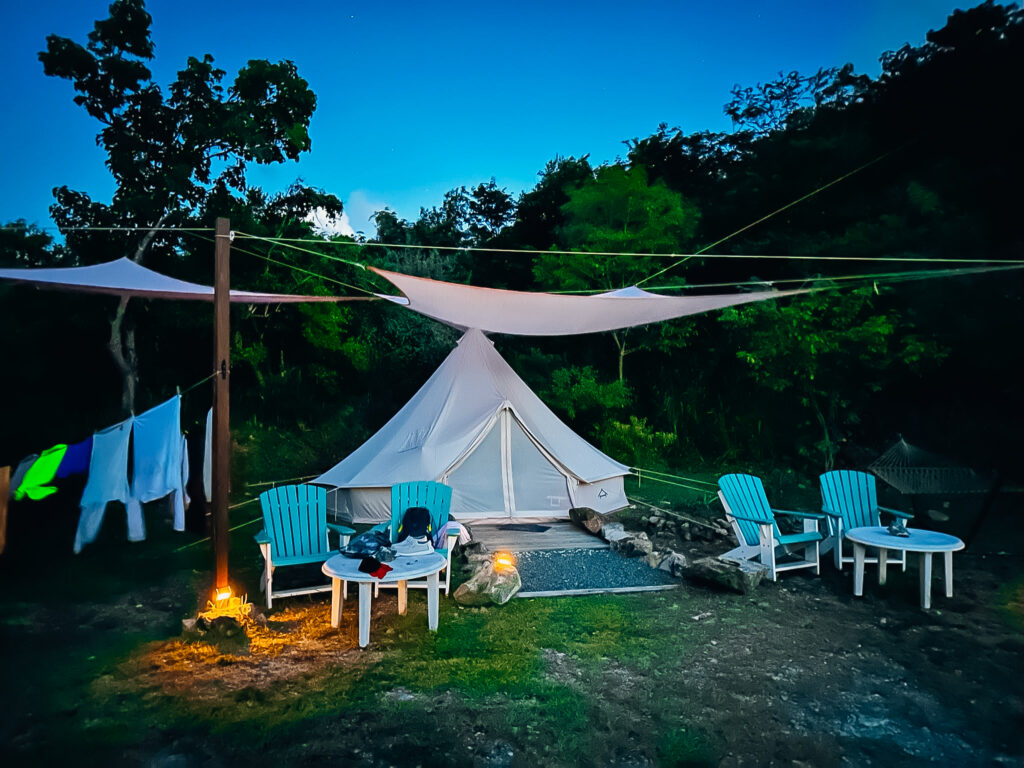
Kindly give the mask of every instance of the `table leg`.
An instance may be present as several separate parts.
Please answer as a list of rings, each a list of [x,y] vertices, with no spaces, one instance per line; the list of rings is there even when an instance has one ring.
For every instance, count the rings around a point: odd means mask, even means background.
[[[440,586],[439,571],[427,576],[427,599],[428,631],[437,631],[438,627],[439,591]]]
[[[369,644],[369,635],[371,612],[371,584],[367,582],[359,582],[359,647],[364,648]]]
[[[920,563],[920,581],[921,605],[923,609],[930,609],[931,605],[931,587],[932,565],[932,552],[922,552]]]
[[[888,550],[881,546],[878,550],[878,561],[879,573],[878,575],[879,585],[886,585]]]
[[[854,561],[854,595],[859,597],[863,595],[863,583],[865,552],[866,546],[853,541]]]
[[[407,612],[407,581],[402,580],[397,583],[398,599],[397,597],[398,609],[398,615],[405,615]]]
[[[342,580],[336,578],[332,578],[332,595],[331,618],[331,626],[337,629],[340,625],[340,620],[343,608],[342,593]]]
[[[944,553],[944,561],[945,571],[944,578],[946,591],[945,592],[946,597],[953,597],[953,572],[952,567],[953,551],[948,551]]]

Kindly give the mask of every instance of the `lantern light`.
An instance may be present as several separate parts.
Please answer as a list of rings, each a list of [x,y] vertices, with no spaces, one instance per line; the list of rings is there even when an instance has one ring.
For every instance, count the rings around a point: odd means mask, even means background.
[[[496,571],[503,571],[514,570],[516,563],[515,558],[511,552],[500,551],[495,554],[493,564]]]

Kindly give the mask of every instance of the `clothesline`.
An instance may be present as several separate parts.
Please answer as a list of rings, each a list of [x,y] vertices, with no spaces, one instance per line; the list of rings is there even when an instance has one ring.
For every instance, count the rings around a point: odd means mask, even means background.
[[[347,283],[327,275],[315,272],[299,266],[280,261],[269,256],[239,247],[237,244],[232,244],[232,251],[262,259],[270,263],[288,268],[301,273],[357,291],[368,294],[367,300],[377,300],[378,298],[373,292],[361,287]],[[324,254],[318,254],[330,260],[335,260],[350,264],[354,263]],[[213,238],[206,237],[201,235],[192,235],[213,244]]]
[[[0,226],[0,230],[9,231],[27,231],[31,229],[41,231],[144,231],[177,231],[190,232],[207,231],[214,232],[214,227],[170,227],[106,226],[90,226],[68,227],[28,225],[22,226],[15,226]]]
[[[217,371],[215,371],[191,385],[180,391],[180,395],[184,395],[190,392],[205,383],[209,381],[217,375]]]
[[[213,372],[138,416],[134,414],[112,426],[96,430],[83,441],[72,444],[59,443],[37,455],[32,454],[23,459],[11,480],[11,495],[16,499],[41,500],[59,491],[54,481],[75,475],[86,474],[86,483],[79,503],[81,510],[73,547],[76,553],[95,539],[102,525],[108,503],[115,500],[125,505],[129,542],[145,539],[145,525],[141,504],[171,496],[175,530],[184,530],[185,487],[188,476],[186,441],[181,428],[181,397],[214,378],[218,372]],[[129,480],[129,452],[134,468]]]
[[[955,276],[1021,269],[1024,268],[1024,262],[999,266],[936,270],[918,270],[906,272],[892,272],[857,274],[836,276],[826,275],[810,277],[693,284],[680,284],[657,286],[649,286],[643,289],[650,292],[674,290],[688,290],[729,287],[770,287],[791,284],[800,285],[819,282],[845,282],[859,280],[886,283]],[[566,290],[554,292],[561,294],[593,294],[594,290]]]
[[[316,475],[311,475],[298,477],[279,480],[267,481],[252,483],[247,483],[245,487],[257,487],[270,486],[275,487],[278,485],[305,481],[318,476]]]
[[[711,491],[705,488],[696,487],[691,485],[676,482],[654,477],[650,477],[645,475],[644,479],[651,481],[673,486],[680,487],[706,494],[711,494]]]
[[[179,553],[198,545],[212,540],[212,536],[207,536],[175,549],[173,553]],[[230,533],[263,520],[262,515],[229,528]],[[229,511],[258,501],[258,497],[254,497],[230,506]]]
[[[882,160],[907,146],[917,139],[913,139],[896,148],[882,154],[823,185],[818,187],[773,211],[701,248],[693,255],[699,255],[743,232],[806,200]],[[687,256],[639,281],[638,286],[678,266],[693,256]]]
[[[712,288],[764,286],[768,287],[790,284],[798,285],[816,281],[843,282],[862,280],[869,282],[888,282],[954,276],[1024,267],[1024,260],[995,260],[986,263],[994,265],[970,268],[935,270],[920,270],[905,272],[879,272],[830,276],[823,276],[690,284],[681,284],[647,287],[647,291],[685,290],[690,291]],[[329,276],[268,257],[255,252],[242,249],[235,246],[235,250],[308,275],[340,284],[348,288],[370,294],[376,298],[380,295],[366,289],[339,281]],[[574,294],[591,295],[605,292],[604,288],[548,291],[555,294],[570,295]],[[724,255],[723,258],[814,259],[819,257],[745,256]],[[348,264],[356,264],[347,260],[305,249],[298,249],[304,252]],[[267,242],[274,242],[291,248],[283,239],[255,238]],[[949,262],[978,263],[975,259],[950,259]],[[883,258],[879,261],[916,261],[912,259]],[[844,257],[820,257],[824,259],[851,260]]]
[[[643,476],[654,475],[705,485],[713,488],[717,488],[717,483],[701,480],[680,475],[643,468],[634,467],[630,469],[639,475],[639,476],[642,472]]]
[[[277,244],[329,259],[335,260],[365,269],[368,265],[292,245],[298,243],[364,248],[368,247],[503,254],[587,256],[646,258],[687,258],[749,260],[843,261],[921,263],[965,263],[1024,264],[1024,259],[992,259],[933,257],[835,256],[788,255],[768,254],[715,254],[703,253],[683,254],[671,252],[658,253],[622,251],[545,250],[465,246],[447,246],[372,242],[338,241],[302,238],[265,237],[236,232],[238,238],[253,239]]]

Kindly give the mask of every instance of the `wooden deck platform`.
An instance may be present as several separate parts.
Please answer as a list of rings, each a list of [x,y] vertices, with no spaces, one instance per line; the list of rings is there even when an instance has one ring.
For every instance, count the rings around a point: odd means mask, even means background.
[[[485,520],[466,522],[473,540],[480,541],[490,551],[503,550],[510,551],[568,549],[608,549],[608,544],[600,538],[587,532],[565,519],[527,518],[518,518],[514,520]],[[529,526],[546,527],[543,531],[523,530]]]

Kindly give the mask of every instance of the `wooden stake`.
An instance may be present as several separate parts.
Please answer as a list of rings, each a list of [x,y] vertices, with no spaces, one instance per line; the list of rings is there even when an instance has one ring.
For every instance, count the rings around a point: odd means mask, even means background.
[[[228,218],[217,218],[216,223],[214,302],[214,355],[212,461],[212,514],[215,561],[215,588],[228,587],[229,519],[228,511],[230,464],[229,397],[230,355],[230,271],[229,267],[230,247],[230,224]]]

